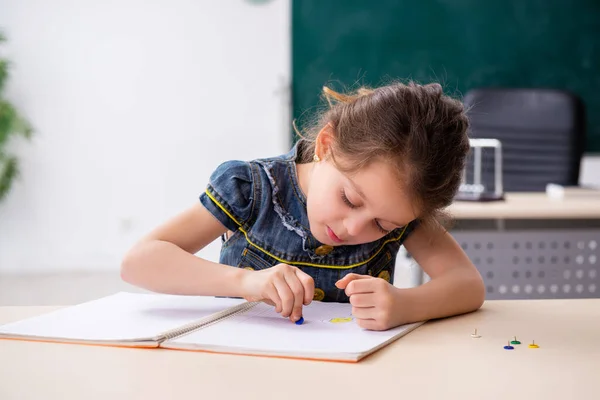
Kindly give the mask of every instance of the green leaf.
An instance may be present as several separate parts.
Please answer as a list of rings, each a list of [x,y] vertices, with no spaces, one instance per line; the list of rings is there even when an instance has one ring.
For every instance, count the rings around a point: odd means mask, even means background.
[[[10,135],[19,134],[28,139],[31,137],[33,131],[31,126],[25,119],[21,117],[13,106],[8,102],[0,100],[0,150],[6,143]]]
[[[10,190],[14,181],[19,174],[18,162],[15,156],[11,156],[7,157],[1,154],[0,155],[0,202],[6,197]]]
[[[8,140],[8,137],[13,133],[12,130],[13,122],[16,117],[16,112],[13,106],[7,102],[0,100],[0,150]]]
[[[32,132],[32,128],[28,121],[20,115],[14,106],[0,96],[0,203],[8,194],[14,181],[19,174],[19,167],[17,158],[11,155],[7,155],[4,148],[11,135],[21,135],[27,139],[31,138]],[[0,59],[0,95],[9,77],[9,70],[10,64],[8,60]],[[6,39],[3,33],[0,30],[0,43],[3,43]]]
[[[6,60],[0,59],[0,92],[1,94],[4,87],[4,86],[8,79],[9,74],[8,72],[10,63]]]

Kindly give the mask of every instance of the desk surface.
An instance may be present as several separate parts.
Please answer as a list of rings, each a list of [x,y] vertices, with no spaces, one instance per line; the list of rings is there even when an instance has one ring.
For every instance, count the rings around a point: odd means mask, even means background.
[[[507,193],[503,201],[482,202],[462,201],[457,201],[449,207],[449,211],[455,219],[517,219],[521,218],[546,219],[566,219],[570,218],[577,219],[600,218],[600,190],[597,195],[586,193],[569,195],[561,199],[550,198],[544,193]]]
[[[600,392],[600,299],[587,300],[545,300],[489,301],[477,312],[443,320],[431,321],[357,364],[352,364],[225,355],[154,349],[134,349],[5,340],[0,340],[0,399],[17,399],[187,399],[195,398],[254,399],[310,398],[321,399],[379,398],[430,399],[597,399]],[[2,307],[0,311],[0,324],[51,311],[53,307]],[[522,343],[513,350],[504,350],[503,346],[516,335]],[[527,348],[532,339],[541,346],[537,349]],[[482,338],[476,339],[470,337],[476,327]]]

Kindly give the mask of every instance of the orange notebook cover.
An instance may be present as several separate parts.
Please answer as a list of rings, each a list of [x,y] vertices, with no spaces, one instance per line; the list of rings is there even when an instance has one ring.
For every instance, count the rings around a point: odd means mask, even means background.
[[[417,328],[422,322],[402,326],[385,331],[370,331],[360,328],[351,314],[351,305],[344,303],[327,303],[315,301],[303,308],[304,323],[298,325],[276,313],[273,307],[263,303],[254,303],[239,299],[221,298],[202,296],[180,296],[157,294],[121,293],[73,306],[65,307],[49,313],[0,326],[0,338],[83,344],[97,344],[132,347],[146,347],[236,354],[352,362],[356,362]]]

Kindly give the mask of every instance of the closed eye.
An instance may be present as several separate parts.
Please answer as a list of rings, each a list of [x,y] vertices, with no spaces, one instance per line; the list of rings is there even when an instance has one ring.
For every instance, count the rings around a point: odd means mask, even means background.
[[[375,223],[377,227],[382,233],[386,235],[390,233],[391,231],[385,229],[380,225],[378,221],[375,221]]]
[[[349,207],[353,209],[359,207],[350,202],[350,201],[347,197],[344,190],[342,188],[341,193],[341,197],[345,204]]]
[[[356,205],[351,202],[346,195],[344,190],[342,188],[341,193],[341,197],[345,204],[352,209],[353,209],[360,207]],[[381,226],[377,220],[373,220],[378,230],[385,235],[389,234],[391,231],[385,229]]]

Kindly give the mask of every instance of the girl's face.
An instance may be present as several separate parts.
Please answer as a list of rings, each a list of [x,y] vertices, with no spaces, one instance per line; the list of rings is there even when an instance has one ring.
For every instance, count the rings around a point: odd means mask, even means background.
[[[307,210],[311,232],[316,239],[322,243],[334,246],[363,244],[380,239],[391,231],[407,224],[417,217],[412,204],[403,191],[390,165],[382,161],[376,161],[350,176],[337,169],[331,158],[327,156],[327,149],[317,143],[316,153],[322,160],[299,168],[304,174],[300,181],[307,198]],[[336,154],[336,162],[343,165],[344,159]]]

